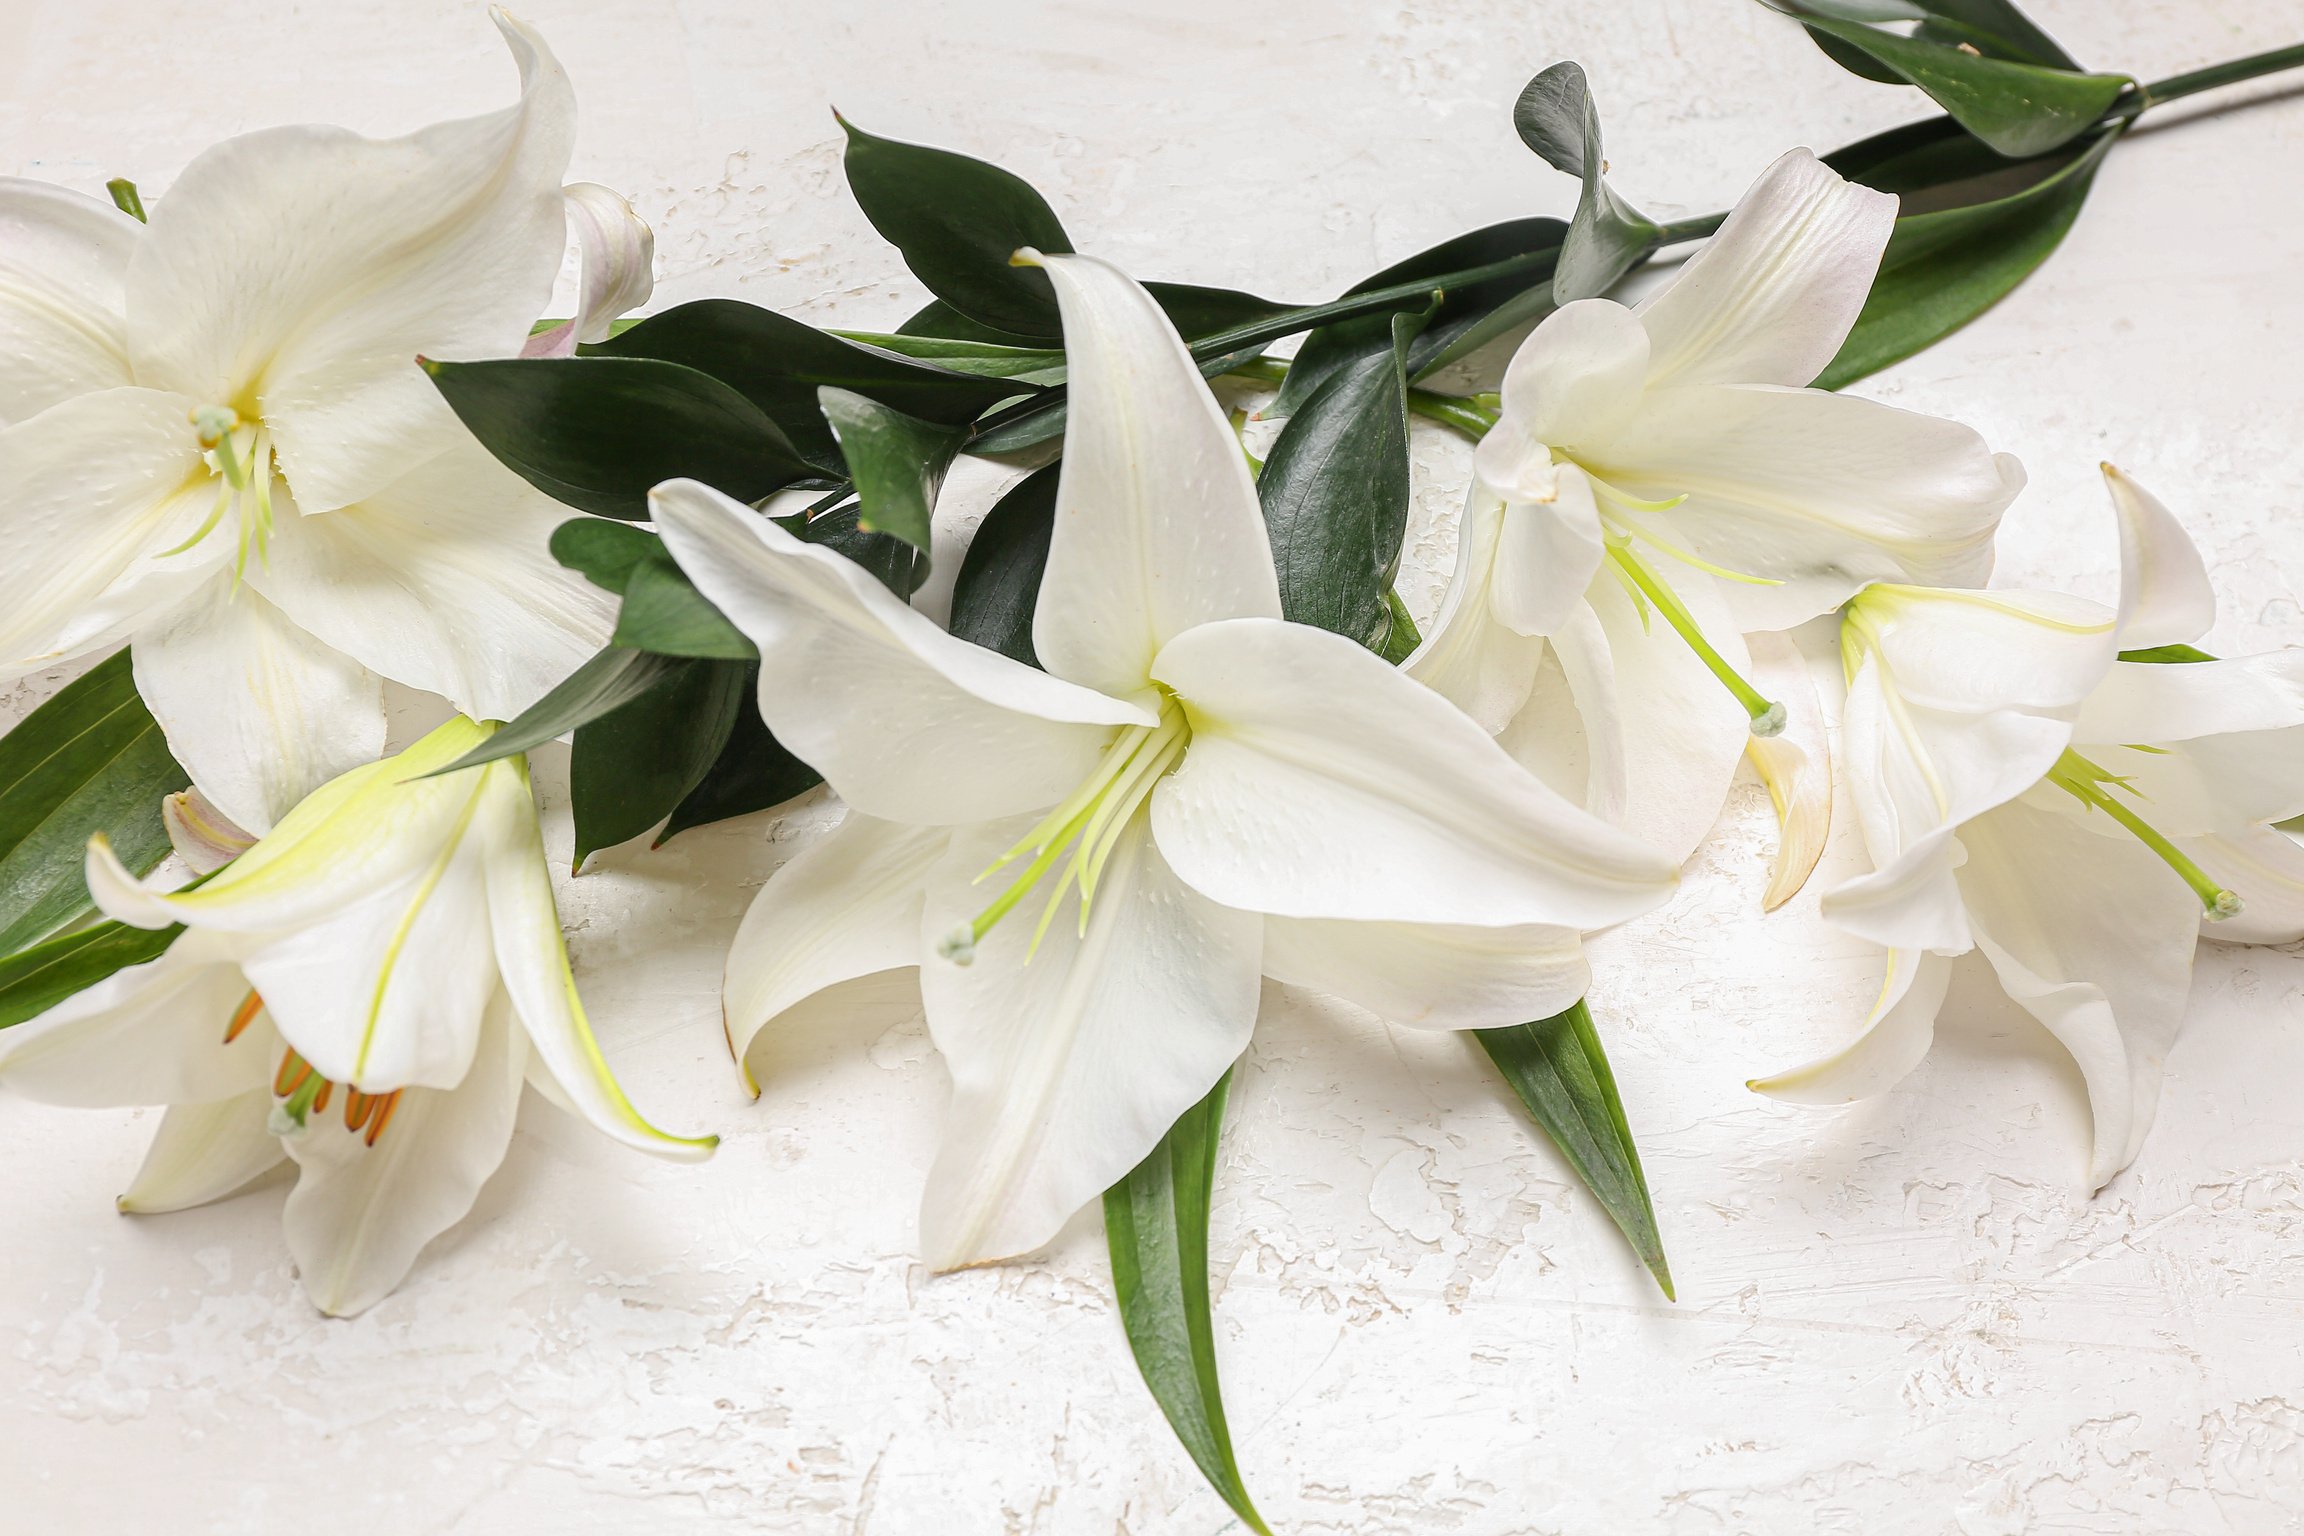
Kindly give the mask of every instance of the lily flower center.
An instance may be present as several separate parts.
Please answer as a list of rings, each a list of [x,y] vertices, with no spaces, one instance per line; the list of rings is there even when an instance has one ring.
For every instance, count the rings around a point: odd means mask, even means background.
[[[233,406],[213,404],[196,407],[189,417],[205,463],[216,483],[216,498],[208,515],[190,537],[162,554],[162,559],[191,549],[203,542],[231,516],[236,536],[235,581],[243,578],[251,552],[262,562],[273,526],[273,485],[275,458],[271,434],[260,418],[247,421]]]
[[[1055,874],[1027,956],[1036,952],[1067,892],[1078,889],[1078,931],[1084,936],[1096,885],[1116,843],[1159,782],[1183,756],[1192,735],[1183,708],[1173,696],[1165,696],[1155,725],[1121,727],[1083,783],[977,877],[978,884],[1028,855],[1031,861],[976,918],[957,926],[937,943],[938,955],[960,966],[971,964],[977,943],[1032,891]]]
[[[2141,799],[2129,780],[2111,772],[2069,748],[2048,771],[2046,779],[2068,792],[2090,811],[2101,810],[2163,860],[2200,898],[2208,921],[2223,921],[2242,911],[2241,897],[2221,884],[2111,792],[2113,788]]]
[[[312,1115],[326,1113],[338,1085],[321,1075],[294,1049],[285,1047],[271,1085],[275,1102],[266,1128],[276,1137],[291,1138],[306,1135]],[[365,1146],[373,1148],[394,1116],[401,1093],[369,1094],[347,1089],[342,1116],[346,1133],[362,1136]],[[229,1046],[241,1036],[265,1006],[260,995],[251,989],[236,1009],[226,1029],[223,1042]]]

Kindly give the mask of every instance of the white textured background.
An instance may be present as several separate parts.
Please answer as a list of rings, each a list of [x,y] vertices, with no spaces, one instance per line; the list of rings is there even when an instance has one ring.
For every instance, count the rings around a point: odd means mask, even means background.
[[[1683,1299],[1667,1307],[1472,1051],[1276,987],[1235,1091],[1214,1223],[1220,1339],[1242,1464],[1274,1525],[1297,1533],[2298,1532],[2304,1518],[2304,954],[2206,948],[2158,1124],[2135,1167],[2093,1200],[2080,1189],[2086,1116],[2077,1075],[2046,1035],[1965,968],[1933,1057],[1890,1097],[1837,1113],[1771,1106],[1741,1083],[1846,1036],[1869,996],[1871,956],[1818,928],[1812,902],[1760,916],[1765,798],[1745,784],[1673,906],[1602,946],[1597,1007],[1642,1142]],[[725,1132],[716,1164],[665,1168],[597,1142],[532,1100],[505,1171],[393,1299],[349,1323],[307,1309],[278,1240],[276,1183],[208,1210],[143,1221],[111,1214],[155,1116],[0,1106],[0,1531],[524,1533],[1205,1533],[1232,1524],[1161,1424],[1125,1352],[1092,1219],[1039,1261],[932,1281],[912,1259],[914,1204],[946,1087],[914,1007],[883,985],[789,1030],[748,1106],[722,1053],[715,996],[719,955],[751,890],[829,811],[816,805],[604,857],[565,897],[581,979],[634,1097],[669,1123]],[[1722,207],[1783,147],[1828,147],[1923,112],[1917,95],[1853,81],[1750,0],[1286,0],[1121,4],[531,0],[587,109],[575,174],[622,186],[658,228],[663,301],[732,293],[828,323],[892,325],[920,294],[844,195],[831,103],[871,128],[996,158],[1046,190],[1081,243],[1142,273],[1309,299],[1474,223],[1570,207],[1573,190],[1513,139],[1507,109],[1530,73],[1575,56],[1595,78],[1618,186],[1663,216]],[[2304,641],[2304,98],[2178,127],[2179,108],[2115,151],[2077,231],[2041,275],[1966,333],[1862,388],[1972,422],[2033,473],[2003,537],[2002,579],[2112,590],[2111,537],[2093,466],[2114,457],[2186,516],[2224,593],[2218,651]],[[0,169],[94,189],[123,173],[157,194],[200,145],[256,125],[320,118],[383,134],[508,100],[512,72],[478,4],[0,0]],[[2304,37],[2301,0],[2041,0],[2033,9],[2086,61],[2154,76]],[[1410,592],[1428,610],[1462,455],[1433,439]]]

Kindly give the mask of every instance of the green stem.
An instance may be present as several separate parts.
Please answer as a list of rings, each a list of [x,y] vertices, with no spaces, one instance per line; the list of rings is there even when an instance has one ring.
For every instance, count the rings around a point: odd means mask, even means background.
[[[2138,87],[2133,102],[2116,103],[2114,112],[2107,115],[2131,119],[2158,105],[2209,90],[2293,68],[2304,67],[2304,43],[2252,55],[2184,73]]]
[[[1726,661],[1704,636],[1699,625],[1671,589],[1661,581],[1622,543],[1611,539],[1608,546],[1609,557],[1644,597],[1649,600],[1701,661],[1748,712],[1753,736],[1772,737],[1781,733],[1787,716],[1784,708],[1758,692]]]
[[[1452,396],[1420,388],[1412,388],[1408,391],[1407,406],[1410,412],[1455,429],[1476,443],[1497,424],[1498,412],[1494,407],[1481,405],[1479,397]]]

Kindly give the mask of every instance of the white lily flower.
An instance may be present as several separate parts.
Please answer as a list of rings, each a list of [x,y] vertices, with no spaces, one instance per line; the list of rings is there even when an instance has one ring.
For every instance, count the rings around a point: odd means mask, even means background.
[[[783,743],[823,773],[852,809],[837,833],[780,868],[751,908],[730,960],[726,1019],[737,1056],[765,1021],[836,980],[918,963],[929,1028],[955,1082],[950,1126],[924,1201],[923,1244],[941,1270],[1029,1252],[1136,1164],[1246,1048],[1264,975],[1333,992],[1399,1021],[1448,1028],[1521,1022],[1566,1007],[1586,986],[1576,929],[1613,923],[1659,903],[1674,880],[1667,862],[1548,791],[1448,702],[1345,638],[1282,620],[1271,551],[1253,485],[1224,417],[1175,332],[1144,290],[1103,261],[1023,253],[1053,280],[1067,337],[1071,408],[1053,537],[1033,630],[1044,672],[947,635],[851,563],[693,481],[658,487],[654,515],[667,545],[697,586],[759,645],[761,713]]]
[[[1452,581],[1435,624],[1406,668],[1481,720],[1547,779],[1683,859],[1712,825],[1748,736],[1781,731],[1785,708],[1751,685],[1740,631],[1778,631],[1830,610],[1869,580],[1975,586],[1988,575],[1997,520],[2023,484],[2020,467],[1959,424],[1805,386],[1832,360],[1857,318],[1895,221],[1895,198],[1847,182],[1802,149],[1771,165],[1709,243],[1637,309],[1601,298],[1568,303],[1539,324],[1512,359],[1503,384],[1500,420],[1480,443]]]
[[[443,696],[477,717],[510,718],[596,650],[610,630],[610,598],[549,558],[548,533],[567,513],[496,462],[461,426],[414,359],[515,356],[550,295],[567,238],[561,182],[574,134],[574,98],[565,74],[535,33],[497,11],[524,85],[513,107],[385,141],[317,125],[260,130],[205,150],[154,204],[148,227],[106,204],[36,182],[0,179],[0,528],[12,554],[0,609],[0,680],[133,639],[137,683],[178,759],[230,819],[260,832],[319,783],[383,750],[380,675]]]
[[[2095,1126],[2088,1175],[2098,1188],[2134,1160],[2155,1111],[2164,1056],[2182,1021],[2197,938],[2278,944],[2304,937],[2304,850],[2269,825],[2304,810],[2304,647],[2230,660],[2169,664],[2116,660],[2117,654],[2197,641],[2214,621],[2214,601],[2200,557],[2162,504],[2106,466],[2122,529],[2123,589],[2118,610],[2056,594],[1873,586],[1848,605],[1842,643],[1850,684],[1841,739],[1848,785],[1876,869],[1826,895],[1825,916],[1891,950],[1888,979],[1861,1038],[1834,1056],[1753,1084],[1760,1091],[1799,1102],[1840,1102],[1888,1088],[1926,1054],[1953,954],[1981,949],[2007,992],[2070,1049],[2086,1081]]]
[[[708,1156],[716,1138],[673,1138],[643,1121],[614,1080],[593,1037],[570,972],[524,761],[515,757],[428,779],[491,733],[459,717],[399,755],[351,771],[322,787],[228,866],[196,887],[169,893],[135,880],[99,838],[89,849],[88,885],[106,915],[134,927],[187,929],[159,959],[126,969],[0,1035],[0,1084],[43,1102],[82,1106],[169,1105],[122,1211],[165,1212],[222,1198],[288,1157],[300,1171],[284,1212],[285,1234],[312,1302],[331,1315],[355,1313],[384,1297],[408,1271],[423,1245],[462,1217],[506,1153],[523,1081],[624,1144],[683,1161]]]

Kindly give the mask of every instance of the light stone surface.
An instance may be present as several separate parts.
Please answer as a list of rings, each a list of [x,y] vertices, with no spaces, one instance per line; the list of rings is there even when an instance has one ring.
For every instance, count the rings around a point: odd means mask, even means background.
[[[1836,1113],[1768,1104],[1742,1082],[1845,1037],[1868,1001],[1876,957],[1817,923],[1812,895],[1772,918],[1756,909],[1772,824],[1747,782],[1669,908],[1601,944],[1596,1005],[1646,1157],[1681,1294],[1667,1306],[1471,1048],[1275,987],[1234,1093],[1213,1227],[1220,1341],[1243,1467],[1276,1529],[1301,1533],[1863,1532],[1865,1536],[2304,1531],[2304,954],[2205,946],[2157,1126],[2135,1167],[2093,1199],[2081,1188],[2086,1118],[2077,1074],[2050,1039],[1963,962],[1934,1055],[1892,1095]],[[715,1164],[669,1168],[607,1146],[532,1099],[506,1168],[397,1295],[356,1321],[324,1321],[303,1303],[278,1236],[279,1183],[202,1211],[135,1221],[111,1213],[157,1115],[0,1105],[0,1530],[189,1533],[797,1532],[1163,1536],[1237,1529],[1159,1422],[1124,1349],[1092,1216],[1033,1262],[932,1280],[914,1260],[915,1204],[946,1088],[913,999],[882,982],[850,991],[780,1032],[745,1103],[717,1028],[718,959],[751,892],[834,813],[819,803],[601,857],[564,895],[580,976],[624,1081],[664,1121],[726,1134]],[[1082,245],[1148,275],[1310,298],[1475,223],[1571,207],[1573,190],[1514,140],[1507,110],[1528,75],[1565,56],[1592,72],[1620,188],[1665,216],[1722,207],[1786,146],[1832,146],[1924,111],[1918,96],[1852,80],[1751,0],[1268,0],[1264,5],[530,0],[586,104],[575,174],[626,188],[658,229],[662,302],[728,293],[841,325],[893,324],[920,292],[845,196],[830,103],[874,129],[992,157],[1045,189]],[[2304,99],[2270,99],[2207,122],[2180,108],[2116,152],[2063,252],[1983,321],[1862,391],[1970,421],[2032,470],[2003,538],[2002,580],[2112,592],[2112,535],[2094,465],[2110,457],[2167,498],[2198,536],[2224,599],[2218,651],[2304,641]],[[156,193],[209,140],[278,121],[331,120],[383,134],[507,100],[512,75],[478,4],[324,0],[0,0],[0,169],[93,189],[122,173]],[[2040,0],[2033,10],[2084,59],[2153,76],[2304,38],[2301,0]],[[1429,611],[1466,462],[1437,432],[1426,441],[1408,590]],[[12,717],[62,676],[14,690]]]

